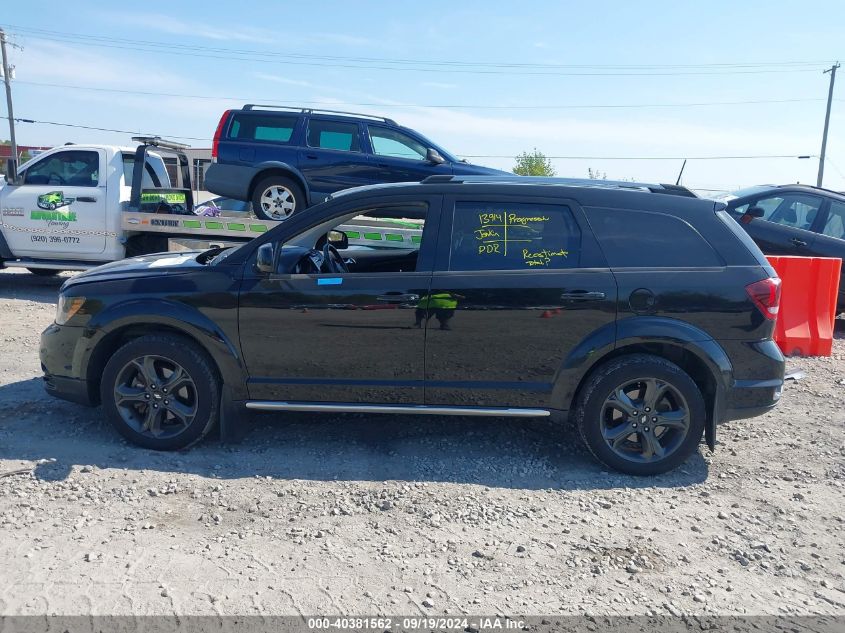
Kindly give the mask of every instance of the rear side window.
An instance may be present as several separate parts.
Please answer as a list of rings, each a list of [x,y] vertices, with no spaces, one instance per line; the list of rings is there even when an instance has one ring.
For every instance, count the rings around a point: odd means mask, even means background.
[[[229,130],[228,138],[233,139],[267,141],[282,143],[289,143],[298,119],[294,116],[269,116],[246,114],[235,114]]]
[[[639,267],[660,268],[691,267],[722,267],[724,263],[711,246],[694,227],[684,220],[672,215],[655,212],[620,209],[594,208],[588,210],[588,219],[600,243],[602,249],[611,268]]]
[[[581,231],[568,206],[477,202],[459,202],[454,206],[449,269],[457,271],[500,270],[539,270],[575,268],[579,266],[581,246]]]
[[[307,142],[310,147],[316,148],[360,152],[359,128],[357,123],[352,123],[311,119],[308,124]]]

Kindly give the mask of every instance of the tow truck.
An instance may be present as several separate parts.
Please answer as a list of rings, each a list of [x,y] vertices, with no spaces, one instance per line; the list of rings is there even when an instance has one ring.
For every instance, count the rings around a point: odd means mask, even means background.
[[[5,177],[5,185],[0,190],[0,267],[24,268],[35,274],[52,275],[64,270],[79,271],[124,258],[171,250],[196,250],[242,243],[273,228],[278,222],[258,219],[250,213],[225,213],[211,218],[195,214],[190,164],[185,151],[189,146],[156,137],[131,137],[138,144],[135,148],[106,145],[63,145],[38,155],[15,170],[13,163]],[[388,248],[415,247],[421,240],[421,227],[412,220],[360,217],[339,228],[345,232],[351,247]],[[171,183],[162,154],[176,157],[176,183]]]

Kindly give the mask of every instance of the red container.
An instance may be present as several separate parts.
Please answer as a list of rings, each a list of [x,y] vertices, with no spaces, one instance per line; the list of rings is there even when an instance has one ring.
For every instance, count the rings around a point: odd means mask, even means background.
[[[775,269],[782,282],[780,306],[777,318],[774,339],[785,355],[816,356],[827,356],[831,355],[834,325],[842,260],[838,258],[827,258],[784,256],[770,256],[766,257]]]

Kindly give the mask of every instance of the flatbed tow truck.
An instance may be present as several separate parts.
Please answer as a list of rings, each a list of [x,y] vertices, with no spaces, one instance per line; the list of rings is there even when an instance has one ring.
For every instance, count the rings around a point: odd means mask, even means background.
[[[169,250],[196,250],[242,243],[273,228],[278,222],[261,220],[248,213],[225,212],[213,217],[195,214],[189,161],[185,152],[188,146],[154,137],[132,137],[138,144],[135,148],[100,145],[67,145],[54,148],[30,160],[14,173],[7,173],[5,186],[0,189],[0,266],[25,268],[36,274],[49,275],[64,270],[85,270],[114,260]],[[413,220],[358,216],[338,229],[346,233],[351,247],[390,248],[416,248],[421,238],[421,226]],[[174,187],[161,154],[171,154],[177,158],[177,177]]]

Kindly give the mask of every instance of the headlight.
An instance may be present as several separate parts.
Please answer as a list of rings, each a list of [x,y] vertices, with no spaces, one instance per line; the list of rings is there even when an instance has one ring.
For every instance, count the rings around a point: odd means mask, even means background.
[[[60,294],[57,306],[57,312],[55,321],[57,325],[62,325],[68,322],[72,317],[78,313],[85,303],[86,299],[83,297],[68,297]]]

